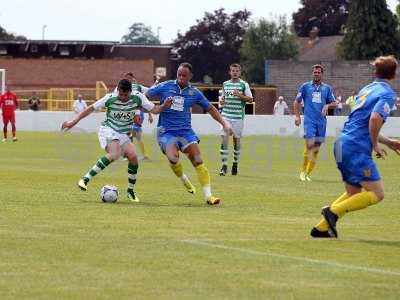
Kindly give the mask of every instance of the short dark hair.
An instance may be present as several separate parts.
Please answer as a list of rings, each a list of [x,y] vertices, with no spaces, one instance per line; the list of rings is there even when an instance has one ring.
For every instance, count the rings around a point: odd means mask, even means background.
[[[179,68],[181,67],[189,69],[191,73],[193,72],[192,69],[193,69],[191,64],[187,62],[184,62],[180,64],[179,67]]]
[[[391,55],[387,56],[382,56],[378,57],[371,63],[375,68],[375,74],[377,78],[384,79],[393,79],[395,76],[398,63],[395,57]]]
[[[324,74],[324,67],[320,64],[316,64],[312,66],[312,70],[316,69],[320,69],[322,74],[323,72]]]
[[[238,63],[232,63],[232,65],[231,63],[229,67],[231,68],[232,67],[236,67],[240,69],[241,69],[241,65]]]
[[[134,74],[131,72],[127,72],[126,71],[125,76],[130,76],[134,77]]]
[[[118,85],[118,89],[119,89],[124,92],[128,92],[127,91],[131,92],[132,90],[132,85],[130,81],[126,79],[123,79],[119,81]]]

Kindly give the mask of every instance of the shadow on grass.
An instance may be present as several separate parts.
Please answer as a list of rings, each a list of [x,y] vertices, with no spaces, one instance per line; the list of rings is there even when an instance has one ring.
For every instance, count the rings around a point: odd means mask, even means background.
[[[183,203],[169,203],[163,202],[165,203],[155,202],[136,202],[138,203],[123,201],[118,201],[115,203],[104,203],[100,201],[79,200],[82,204],[83,203],[95,206],[100,205],[112,206],[113,205],[115,206],[126,207],[130,206],[134,208],[135,207],[156,207],[160,208],[161,207],[171,208],[182,207],[191,208],[212,207],[203,202]]]
[[[377,246],[382,246],[395,247],[400,248],[400,241],[392,241],[374,240],[357,240],[361,243],[364,243]]]

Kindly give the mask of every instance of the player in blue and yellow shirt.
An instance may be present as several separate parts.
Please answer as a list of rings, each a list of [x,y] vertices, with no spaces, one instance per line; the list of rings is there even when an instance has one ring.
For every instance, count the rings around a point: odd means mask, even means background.
[[[191,124],[191,107],[196,104],[200,106],[206,111],[218,122],[222,125],[224,130],[231,135],[231,127],[227,121],[226,123],[215,107],[209,103],[209,102],[201,92],[190,84],[192,76],[192,66],[188,63],[182,63],[177,70],[177,79],[164,82],[149,89],[145,94],[150,97],[159,97],[162,104],[166,99],[172,98],[172,106],[159,115],[157,139],[162,151],[170,162],[170,166],[175,175],[181,179],[188,192],[195,194],[195,189],[191,182],[183,172],[183,168],[179,160],[179,151],[186,154],[195,168],[205,196],[206,202],[211,205],[219,204],[221,200],[217,197],[213,196],[211,192],[210,179],[209,171],[205,166],[202,160],[198,143],[199,139],[193,130]]]
[[[312,67],[313,76],[313,80],[305,83],[300,87],[294,103],[295,121],[295,126],[300,126],[301,122],[300,112],[301,108],[301,102],[304,102],[304,132],[305,144],[303,166],[300,175],[300,181],[311,181],[310,175],[315,166],[321,144],[324,142],[326,133],[326,126],[327,122],[326,117],[328,109],[336,107],[336,101],[330,86],[322,82],[323,66],[318,64]]]
[[[372,158],[372,151],[376,153],[377,158],[385,158],[386,152],[379,143],[383,144],[400,154],[400,141],[388,138],[379,134],[381,127],[389,115],[397,96],[391,86],[396,74],[397,62],[395,58],[391,56],[377,57],[374,63],[376,80],[366,86],[357,94],[354,108],[345,124],[341,134],[335,142],[334,151],[337,166],[342,176],[346,191],[328,207],[322,209],[323,219],[311,230],[311,237],[337,237],[336,222],[348,212],[359,210],[378,203],[383,200],[384,196],[383,184],[376,165]]]

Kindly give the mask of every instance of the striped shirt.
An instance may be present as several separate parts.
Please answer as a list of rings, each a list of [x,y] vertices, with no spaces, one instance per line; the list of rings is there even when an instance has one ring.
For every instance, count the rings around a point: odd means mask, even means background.
[[[95,110],[101,110],[102,108],[106,108],[106,119],[102,123],[103,126],[107,126],[120,133],[129,133],[133,124],[133,120],[135,113],[138,109],[143,108],[148,111],[152,110],[154,108],[154,104],[147,99],[145,95],[137,92],[134,92],[129,96],[128,101],[122,102],[119,97],[113,94],[108,94],[93,104]]]
[[[252,94],[248,83],[241,79],[236,81],[229,80],[223,83],[223,93],[225,101],[224,100],[224,105],[222,109],[222,116],[227,119],[232,120],[243,120],[245,115],[245,102],[239,97],[233,95],[233,91],[237,90],[245,95],[245,96],[252,97]]]

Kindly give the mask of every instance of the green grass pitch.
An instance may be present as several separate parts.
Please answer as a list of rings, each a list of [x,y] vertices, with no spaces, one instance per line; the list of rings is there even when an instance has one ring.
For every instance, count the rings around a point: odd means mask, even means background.
[[[387,160],[378,162],[385,183],[386,197],[384,203],[345,216],[338,226],[340,238],[336,240],[311,240],[309,230],[319,219],[320,209],[342,193],[343,187],[331,153],[332,139],[325,145],[311,183],[300,183],[298,179],[303,142],[300,138],[248,137],[243,138],[243,154],[238,177],[219,177],[218,137],[202,137],[201,147],[204,160],[211,173],[213,192],[224,200],[220,207],[210,207],[205,204],[194,170],[184,157],[184,169],[198,189],[196,196],[189,195],[173,175],[151,136],[145,138],[153,162],[141,163],[136,188],[141,200],[138,204],[125,200],[126,176],[126,162],[118,161],[91,181],[88,192],[80,192],[75,183],[102,154],[95,134],[20,133],[18,143],[7,142],[0,145],[0,299],[400,299],[400,223],[399,180],[400,158],[392,152]],[[119,186],[120,198],[116,204],[102,204],[99,198],[100,189],[105,183]]]

